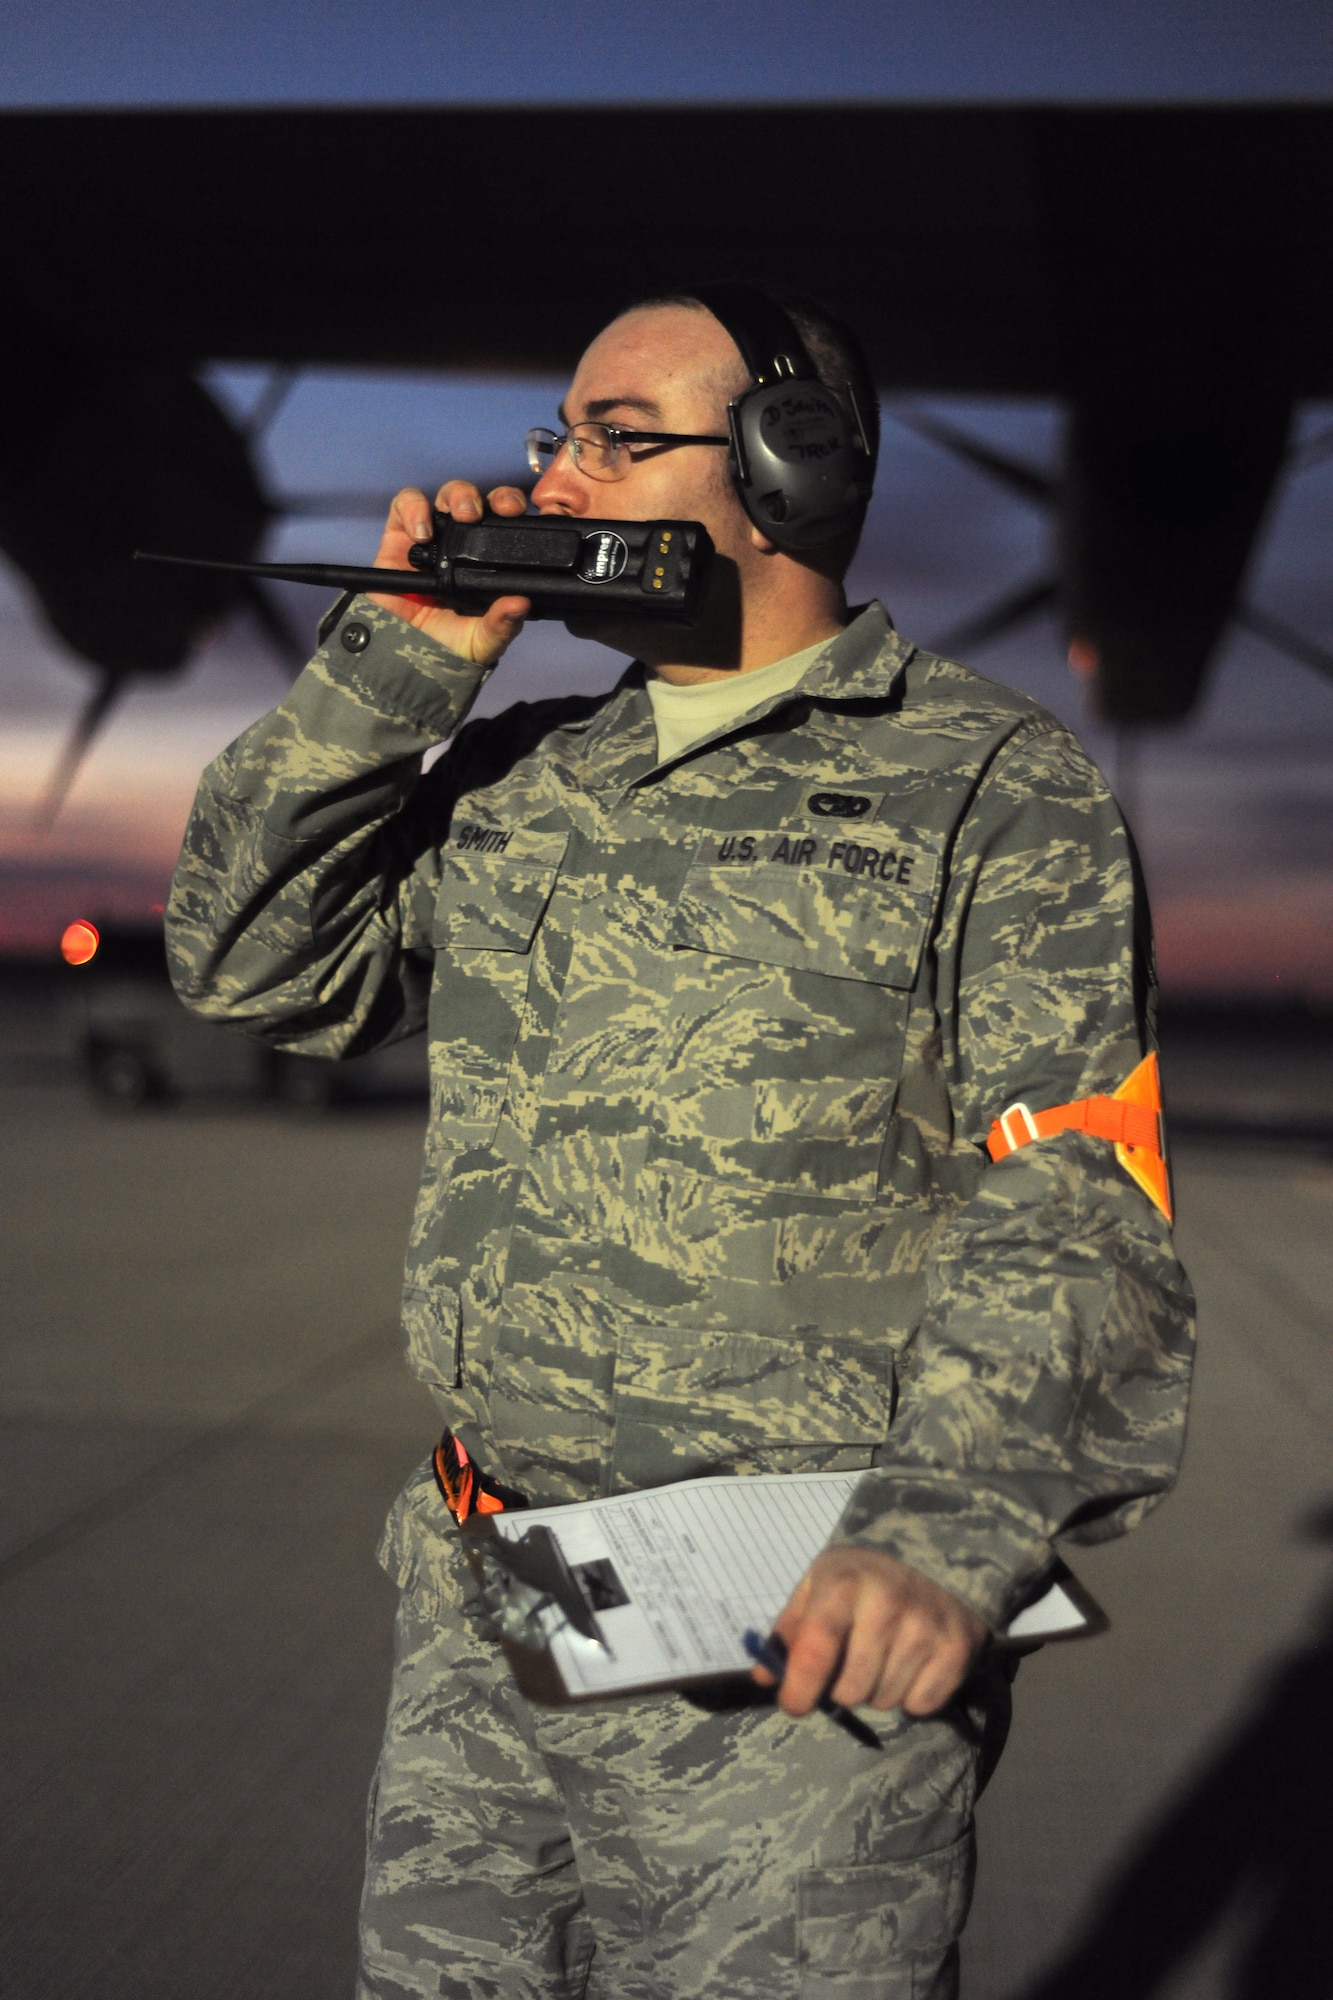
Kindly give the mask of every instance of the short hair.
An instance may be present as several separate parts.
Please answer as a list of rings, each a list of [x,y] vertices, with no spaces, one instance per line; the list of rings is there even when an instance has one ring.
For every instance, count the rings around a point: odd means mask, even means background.
[[[862,342],[850,326],[820,302],[806,295],[767,285],[755,288],[781,307],[795,324],[823,386],[836,398],[853,422],[859,414],[869,452],[870,467],[867,486],[872,486],[877,471],[881,432],[879,403],[875,382]],[[706,302],[686,290],[637,300],[623,310],[635,311],[674,306],[707,311]],[[849,564],[864,525],[866,506],[863,502],[846,553]]]

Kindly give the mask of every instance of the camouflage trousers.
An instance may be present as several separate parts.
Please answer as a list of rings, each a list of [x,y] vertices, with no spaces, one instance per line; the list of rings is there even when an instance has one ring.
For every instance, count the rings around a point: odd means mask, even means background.
[[[358,2000],[787,2000],[951,2000],[958,1990],[958,1945],[974,1878],[972,1814],[980,1765],[993,1763],[1008,1725],[1009,1686],[1002,1668],[978,1677],[944,1716],[920,1721],[865,1710],[887,1745],[883,1756],[859,1745],[822,1715],[791,1721],[769,1702],[707,1713],[677,1695],[629,1698],[566,1709],[540,1708],[518,1693],[499,1648],[469,1614],[421,1587],[402,1594],[387,1732],[371,1795]]]

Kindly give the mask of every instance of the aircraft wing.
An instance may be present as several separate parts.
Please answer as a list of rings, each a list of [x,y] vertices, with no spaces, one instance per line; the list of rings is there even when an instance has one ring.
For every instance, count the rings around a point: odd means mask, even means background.
[[[1116,356],[1127,386],[1150,385],[1166,356],[1190,359],[1200,311],[1228,303],[1222,337],[1245,351],[1260,337],[1276,348],[1295,394],[1333,391],[1333,106],[1144,108],[832,106],[19,112],[0,115],[0,175],[12,283],[44,318],[160,359],[564,368],[624,299],[721,272],[800,287],[843,309],[862,329],[886,387],[1007,394],[1067,394]]]
[[[567,370],[590,335],[626,300],[724,274],[783,284],[821,296],[862,330],[879,380],[889,390],[1059,397],[1069,406],[1065,477],[1048,503],[1060,514],[1060,571],[1019,593],[1024,603],[1058,602],[1108,717],[1162,721],[1187,712],[1234,604],[1256,531],[1280,470],[1294,401],[1333,392],[1333,107],[928,107],[826,106],[27,112],[0,114],[0,172],[9,285],[0,391],[0,542],[31,576],[58,631],[107,677],[174,669],[221,600],[154,596],[162,580],[124,580],[121,542],[173,547],[183,518],[209,528],[214,554],[247,554],[267,517],[242,441],[223,437],[189,377],[203,360]],[[59,523],[95,467],[109,522],[98,576],[75,583]]]

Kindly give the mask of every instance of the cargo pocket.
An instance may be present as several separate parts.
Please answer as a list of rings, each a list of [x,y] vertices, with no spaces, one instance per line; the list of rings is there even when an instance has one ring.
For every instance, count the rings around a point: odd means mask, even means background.
[[[706,838],[685,880],[672,920],[673,988],[657,1082],[650,1156],[708,1176],[857,1202],[875,1198],[881,1153],[897,1093],[910,1000],[934,906],[939,854],[922,840],[875,829],[881,844],[820,843],[818,866],[766,859],[774,834]],[[845,855],[875,857],[872,869],[844,868]],[[726,849],[753,857],[744,863],[719,859]],[[885,880],[875,871],[893,856]]]
[[[640,1489],[706,1473],[759,1474],[868,1469],[873,1452],[889,1435],[893,1368],[888,1348],[805,1336],[775,1337],[743,1332],[639,1326],[623,1331],[617,1346],[613,1392],[615,1490]]]
[[[970,1833],[944,1849],[909,1860],[838,1869],[802,1871],[798,1879],[797,1938],[800,2000],[947,2000],[958,1990],[949,1963],[970,1906],[974,1874],[974,1839]]]
[[[442,872],[432,920],[431,941],[437,955],[429,1014],[433,1113],[449,1120],[465,1145],[484,1145],[493,1137],[502,1111],[531,972],[533,943],[555,886],[569,836],[518,828],[505,831],[465,823],[455,829],[442,855]],[[484,845],[491,838],[507,843],[493,850]]]

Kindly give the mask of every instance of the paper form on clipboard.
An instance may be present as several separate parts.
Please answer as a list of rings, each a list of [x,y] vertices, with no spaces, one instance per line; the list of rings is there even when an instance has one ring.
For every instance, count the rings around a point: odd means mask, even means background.
[[[552,1603],[535,1614],[566,1699],[578,1700],[747,1673],[751,1663],[741,1638],[747,1628],[767,1633],[814,1557],[826,1546],[864,1473],[857,1471],[747,1477],[715,1476],[589,1502],[488,1516],[467,1534],[475,1549],[492,1533],[516,1542],[535,1526],[550,1528],[597,1622],[605,1644],[576,1632]],[[1014,1618],[1000,1643],[1024,1644],[1091,1633],[1104,1627],[1104,1617],[1063,1568],[1042,1595]]]

